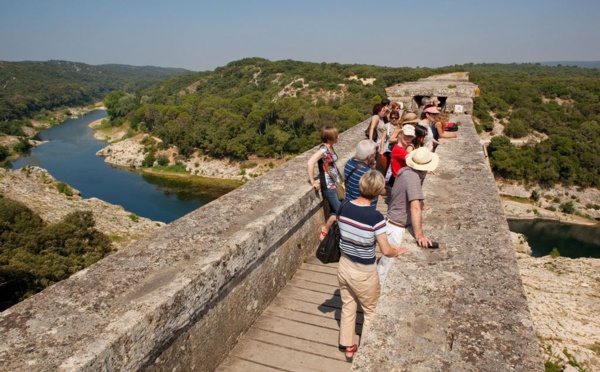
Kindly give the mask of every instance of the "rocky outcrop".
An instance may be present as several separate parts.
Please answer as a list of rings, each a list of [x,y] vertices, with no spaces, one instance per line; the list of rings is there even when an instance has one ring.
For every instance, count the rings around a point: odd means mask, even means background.
[[[245,181],[259,176],[266,173],[288,159],[261,159],[254,157],[245,162],[233,162],[228,159],[214,159],[197,152],[188,158],[184,159],[178,155],[178,149],[172,146],[165,150],[157,150],[155,156],[165,155],[169,160],[169,164],[173,164],[179,162],[185,165],[187,171],[190,175],[211,178],[238,180]],[[112,143],[97,152],[96,155],[105,157],[105,162],[114,165],[124,167],[141,168],[143,160],[146,156],[145,146],[142,142],[149,136],[146,134],[141,134],[136,136]],[[160,139],[153,137],[154,142],[160,142]],[[106,134],[99,134],[104,138],[106,138]],[[126,134],[125,130],[119,133]]]
[[[517,260],[531,315],[540,344],[541,353],[553,362],[560,361],[565,365],[569,360],[568,354],[589,371],[600,371],[600,366],[600,297],[600,260],[591,258],[582,258],[574,259],[548,256],[537,258],[531,257],[529,247],[522,235],[511,232],[517,255]]]
[[[152,221],[146,218],[140,217],[125,210],[120,206],[110,204],[96,198],[82,199],[77,190],[73,190],[71,197],[57,191],[57,182],[46,170],[36,167],[25,167],[20,170],[11,171],[0,168],[0,194],[25,204],[47,222],[54,223],[59,221],[69,213],[78,210],[92,210],[96,224],[96,228],[108,236],[117,248],[121,248],[145,235],[162,227],[165,223]]]
[[[528,187],[513,181],[498,179],[496,183],[498,187],[500,195],[507,198],[503,198],[503,204],[506,217],[518,219],[539,218],[552,219],[572,223],[595,224],[600,218],[600,190],[593,188],[582,189],[574,186],[568,187],[557,185],[550,188],[544,188],[537,185]],[[561,212],[561,204],[572,203],[575,214],[569,214]],[[538,201],[531,200],[532,193],[538,193]],[[519,202],[508,198],[515,197],[525,200],[525,202]]]
[[[112,144],[98,151],[95,155],[105,157],[105,162],[114,165],[125,167],[134,167],[138,168],[142,166],[142,163],[145,157],[144,146],[140,141],[149,136],[145,134],[140,134],[140,135]]]

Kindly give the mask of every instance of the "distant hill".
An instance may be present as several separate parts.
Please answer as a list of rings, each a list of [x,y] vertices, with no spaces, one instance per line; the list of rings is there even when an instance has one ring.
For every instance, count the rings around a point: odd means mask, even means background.
[[[507,137],[495,136],[489,151],[492,168],[496,174],[506,178],[551,184],[558,183],[600,187],[600,126],[598,116],[597,88],[600,83],[600,70],[568,66],[555,67],[538,64],[471,64],[450,66],[436,69],[416,68],[392,68],[376,66],[300,62],[288,60],[274,62],[259,58],[250,58],[230,63],[213,71],[183,75],[168,79],[137,93],[115,92],[108,95],[105,102],[112,124],[117,126],[127,122],[131,131],[149,133],[163,140],[161,146],[176,146],[181,156],[188,157],[197,151],[210,157],[243,160],[252,155],[268,158],[297,154],[319,144],[319,131],[323,126],[332,124],[342,131],[369,117],[374,103],[384,97],[386,87],[406,81],[412,81],[435,74],[468,71],[472,82],[479,85],[482,94],[474,102],[474,113],[478,130],[494,131],[494,119],[504,126],[504,134],[520,139],[530,133],[539,132],[549,139],[515,148]],[[146,165],[153,164],[154,149],[148,145]]]
[[[84,105],[103,98],[106,93],[113,90],[133,91],[145,88],[167,78],[191,72],[185,69],[173,68],[162,68],[150,66],[135,66],[111,64],[94,66],[75,62],[53,60],[44,62],[34,62],[30,61],[18,62],[0,61],[0,121],[19,119],[30,116],[43,109],[51,110],[58,107]]]
[[[585,68],[600,68],[600,61],[550,61],[546,62],[541,62],[541,65],[548,66],[575,66]]]

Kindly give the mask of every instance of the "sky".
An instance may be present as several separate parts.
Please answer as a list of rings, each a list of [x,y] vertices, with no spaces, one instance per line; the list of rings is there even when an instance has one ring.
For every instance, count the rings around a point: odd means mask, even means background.
[[[195,71],[206,71],[243,58],[260,57],[274,61],[288,59],[300,61],[374,65],[394,67],[437,67],[468,63],[509,63],[557,61],[600,61],[600,0],[442,0],[412,1],[390,0],[381,2],[349,0],[77,0],[0,0],[0,61],[26,61],[66,60],[94,65],[113,63],[141,66],[177,67]]]

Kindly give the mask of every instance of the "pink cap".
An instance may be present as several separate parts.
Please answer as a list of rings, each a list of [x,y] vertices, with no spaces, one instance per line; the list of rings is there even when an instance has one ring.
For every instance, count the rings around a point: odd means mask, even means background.
[[[425,114],[426,113],[435,114],[439,114],[440,112],[436,106],[431,106],[424,109]]]

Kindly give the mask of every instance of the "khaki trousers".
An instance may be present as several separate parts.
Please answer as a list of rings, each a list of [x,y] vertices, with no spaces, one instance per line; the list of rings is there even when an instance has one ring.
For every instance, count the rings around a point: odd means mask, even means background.
[[[338,278],[342,303],[339,344],[348,348],[357,342],[354,342],[357,308],[359,303],[363,310],[364,318],[362,334],[366,332],[368,325],[375,310],[379,296],[379,279],[377,271],[373,268],[355,263],[345,256],[341,256],[338,268]],[[362,266],[369,271],[361,270]]]

